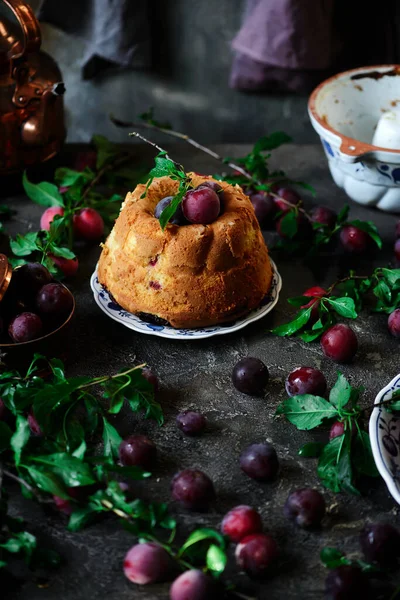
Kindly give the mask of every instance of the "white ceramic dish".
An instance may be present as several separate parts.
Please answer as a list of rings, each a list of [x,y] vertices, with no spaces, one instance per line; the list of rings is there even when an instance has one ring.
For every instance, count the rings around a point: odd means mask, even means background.
[[[99,283],[97,275],[97,266],[91,278],[91,285],[96,303],[106,315],[125,326],[137,332],[171,339],[188,340],[202,339],[218,335],[228,334],[239,330],[253,322],[262,318],[273,309],[277,302],[282,285],[282,280],[277,270],[275,263],[271,259],[271,263],[273,270],[273,277],[271,289],[258,308],[247,315],[235,321],[222,325],[192,329],[176,329],[170,326],[151,323],[143,320],[137,316],[125,310],[115,302],[106,289]]]
[[[320,136],[332,176],[336,184],[345,190],[350,198],[362,204],[376,206],[382,210],[400,213],[400,151],[372,145],[372,140],[379,120],[383,113],[400,107],[400,65],[379,65],[381,66],[364,67],[341,73],[321,83],[311,94],[308,105],[308,110],[312,125]]]
[[[384,405],[375,407],[372,412],[369,423],[369,431],[373,455],[378,470],[385,481],[390,492],[394,499],[400,504],[400,418],[387,411]],[[388,385],[379,392],[375,399],[374,404],[378,404],[385,400],[389,400],[392,396],[394,391],[400,389],[400,374],[398,374]]]

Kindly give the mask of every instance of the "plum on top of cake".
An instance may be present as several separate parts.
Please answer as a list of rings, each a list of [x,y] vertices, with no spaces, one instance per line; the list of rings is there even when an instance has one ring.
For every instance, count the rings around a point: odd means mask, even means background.
[[[233,320],[257,307],[271,286],[272,270],[267,249],[251,203],[240,187],[188,172],[192,188],[186,194],[166,228],[162,230],[158,218],[177,192],[179,183],[167,176],[153,179],[147,190],[145,185],[139,184],[132,193],[128,193],[112,231],[106,241],[99,261],[98,278],[122,307],[131,313],[146,313],[167,321],[172,326],[178,328],[204,327]]]

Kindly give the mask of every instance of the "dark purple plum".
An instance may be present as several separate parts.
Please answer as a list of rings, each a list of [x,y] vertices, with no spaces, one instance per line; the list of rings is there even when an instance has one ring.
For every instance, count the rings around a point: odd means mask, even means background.
[[[274,539],[269,535],[260,533],[256,533],[245,537],[236,547],[235,556],[238,567],[252,577],[262,577],[269,573],[271,567],[278,555],[278,548]]]
[[[265,225],[270,225],[277,211],[276,205],[273,197],[269,194],[265,192],[260,191],[254,193],[250,195],[250,199],[252,204],[258,221],[261,227]]]
[[[32,411],[27,415],[28,424],[32,434],[35,436],[40,437],[44,434],[43,433],[37,420]]]
[[[67,515],[71,514],[73,510],[73,508],[70,501],[67,499],[62,498],[57,496],[53,496],[53,500],[55,505],[59,512],[61,512]]]
[[[252,507],[245,505],[239,505],[229,511],[223,519],[221,526],[222,533],[228,537],[233,542],[238,543],[245,537],[252,534],[262,532],[262,522],[260,514]]]
[[[36,314],[29,312],[24,312],[17,316],[10,322],[8,330],[9,335],[13,341],[13,342],[18,343],[28,342],[38,338],[41,336],[43,329],[43,324],[41,318]]]
[[[183,214],[182,209],[182,203],[180,203],[177,208],[174,214],[169,222],[176,225],[183,225],[187,222]],[[159,201],[155,208],[154,215],[158,220],[160,216],[164,209],[170,204],[174,197],[172,196],[168,196]]]
[[[209,224],[216,220],[220,212],[220,200],[217,193],[209,187],[201,187],[188,191],[183,198],[182,203],[182,208],[184,216],[190,223],[201,224]]]
[[[181,574],[172,584],[170,588],[169,595],[170,600],[216,600],[217,596],[217,587],[216,583],[212,578],[201,571],[200,570],[192,569]]]
[[[125,576],[132,582],[141,585],[165,581],[170,577],[174,570],[174,566],[172,558],[168,552],[158,544],[151,542],[147,542],[142,544],[137,544],[130,548],[124,559],[123,568]]]
[[[240,456],[240,467],[248,476],[259,481],[270,481],[275,478],[279,469],[279,461],[275,449],[269,442],[252,444],[243,450]]]
[[[360,543],[361,549],[365,557],[366,561],[376,563],[382,568],[395,566],[400,558],[400,532],[396,528],[389,524],[385,523],[370,523],[365,525],[360,534]]]
[[[400,338],[400,309],[396,309],[389,315],[388,320],[388,329],[391,334],[392,335],[397,338]]]
[[[346,600],[365,599],[369,598],[368,579],[358,566],[342,565],[330,571],[325,580],[325,596],[326,600]]]
[[[325,355],[335,361],[341,363],[348,363],[353,359],[358,349],[358,341],[355,333],[350,327],[344,324],[336,324],[328,329],[321,337],[321,346]]]
[[[340,241],[344,249],[347,253],[354,254],[362,254],[366,252],[370,246],[371,239],[369,235],[365,232],[358,228],[352,225],[345,225],[340,232]]]
[[[312,527],[316,527],[320,525],[326,511],[325,499],[319,491],[311,488],[302,488],[291,493],[286,501],[284,508],[284,513],[287,518],[294,521],[297,526],[305,528]]]
[[[193,436],[201,434],[204,430],[206,426],[206,421],[205,417],[201,413],[194,411],[187,410],[183,412],[178,415],[176,420],[178,428],[184,433],[189,436]]]
[[[286,392],[289,396],[293,396],[307,394],[322,396],[326,393],[327,387],[327,383],[325,377],[321,371],[312,367],[298,367],[291,372],[288,376],[285,383]]]
[[[275,203],[279,211],[284,212],[288,212],[291,208],[291,206],[297,206],[301,201],[301,197],[297,192],[290,188],[280,187],[275,192],[278,197],[279,198],[275,198]]]
[[[213,484],[210,478],[204,473],[197,469],[185,469],[174,476],[171,485],[171,492],[172,498],[180,503],[186,508],[194,510],[204,510],[208,508],[210,504],[215,498],[215,492]]]
[[[14,270],[13,278],[15,278],[17,289],[20,290],[24,297],[29,296],[34,297],[41,288],[52,281],[52,276],[46,267],[39,263],[27,263]]]
[[[329,439],[331,440],[344,434],[345,428],[345,423],[342,421],[337,421],[332,424],[329,434]]]
[[[71,311],[73,307],[73,295],[66,287],[59,283],[49,283],[42,287],[39,291],[36,297],[36,306],[39,312],[44,316],[53,319],[58,319],[66,317]]]
[[[143,435],[132,435],[120,442],[119,451],[119,456],[121,463],[125,466],[138,466],[144,469],[151,469],[155,464],[157,457],[157,448],[153,441]]]
[[[337,215],[333,210],[327,207],[323,206],[317,206],[312,209],[311,214],[311,219],[313,223],[317,223],[321,225],[325,225],[331,229],[335,226]]]
[[[142,369],[142,374],[145,379],[150,383],[152,384],[155,392],[159,391],[159,382],[157,377],[150,368],[146,367]]]
[[[263,396],[269,380],[269,373],[267,368],[263,362],[260,359],[252,357],[245,357],[238,361],[233,370],[232,375],[232,381],[235,388],[239,391],[246,394],[256,396]]]
[[[319,318],[319,312],[320,302],[319,298],[321,298],[327,295],[327,291],[323,288],[319,286],[313,286],[305,291],[302,295],[308,297],[312,298],[309,302],[301,306],[302,309],[307,309],[312,306],[310,317],[308,324],[314,324]]]
[[[218,183],[213,181],[206,181],[202,183],[195,189],[203,188],[201,187],[207,187],[211,189],[218,194],[222,194],[221,193],[223,190],[222,186]]]

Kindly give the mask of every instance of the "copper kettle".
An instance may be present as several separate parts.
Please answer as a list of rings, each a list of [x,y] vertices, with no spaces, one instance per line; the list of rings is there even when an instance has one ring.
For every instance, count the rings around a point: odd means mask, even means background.
[[[0,175],[19,171],[30,165],[47,160],[58,152],[65,138],[63,102],[64,85],[61,81],[61,73],[54,60],[48,55],[40,50],[41,40],[40,26],[31,8],[22,0],[2,0],[13,13],[18,21],[19,27],[7,18],[0,17]]]

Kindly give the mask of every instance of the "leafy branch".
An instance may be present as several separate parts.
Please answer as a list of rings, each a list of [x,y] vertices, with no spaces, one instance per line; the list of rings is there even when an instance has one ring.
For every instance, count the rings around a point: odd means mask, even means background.
[[[154,178],[167,176],[171,179],[178,182],[178,190],[169,205],[164,208],[159,217],[160,226],[164,230],[172,216],[174,215],[184,196],[191,186],[191,180],[186,174],[183,166],[171,159],[166,151],[137,132],[133,132],[128,135],[139,138],[159,150],[159,154],[155,158],[155,166],[151,169],[147,183],[146,188],[141,197],[144,198]]]
[[[299,454],[304,457],[318,457],[317,473],[323,485],[335,492],[345,491],[353,494],[360,495],[356,486],[359,478],[365,476],[376,477],[378,474],[373,457],[368,433],[362,429],[362,421],[365,411],[359,406],[359,399],[364,388],[353,388],[344,376],[339,372],[337,381],[330,392],[328,400],[319,396],[307,394],[290,397],[283,401],[277,408],[276,415],[283,415],[300,430],[312,430],[327,421],[339,421],[342,425],[343,433],[333,438],[326,444],[307,444],[300,449]]]
[[[295,335],[306,342],[310,342],[318,338],[337,321],[338,316],[355,320],[364,306],[368,297],[372,295],[375,301],[371,311],[389,314],[400,307],[400,269],[392,269],[377,267],[370,276],[360,276],[351,271],[349,275],[337,281],[324,290],[316,292],[315,295],[294,297],[288,299],[289,304],[300,309],[291,321],[272,330],[275,335],[282,336],[288,336]]]

